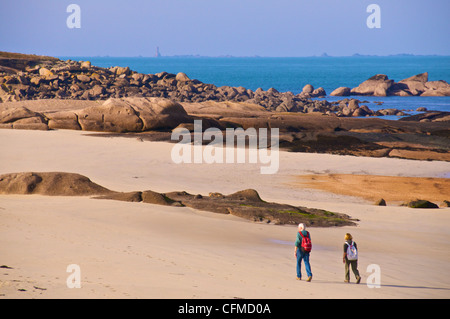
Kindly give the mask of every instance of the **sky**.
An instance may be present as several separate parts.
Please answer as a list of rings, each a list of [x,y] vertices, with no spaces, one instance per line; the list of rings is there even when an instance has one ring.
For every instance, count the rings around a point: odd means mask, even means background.
[[[410,54],[425,55],[450,55],[450,0],[198,0],[41,0],[0,0],[0,51],[5,51],[56,56],[154,56],[158,46],[162,55],[243,56],[293,57],[321,55],[325,53],[332,56],[345,56],[357,53],[368,55]],[[368,28],[367,19],[374,12],[366,12],[369,4],[377,4],[380,9],[380,28]],[[67,20],[73,12],[66,9],[71,4],[77,4],[80,9],[80,28],[68,28]]]

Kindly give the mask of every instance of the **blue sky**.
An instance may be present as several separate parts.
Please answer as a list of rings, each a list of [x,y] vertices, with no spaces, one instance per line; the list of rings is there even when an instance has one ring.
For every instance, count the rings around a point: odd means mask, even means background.
[[[196,54],[214,56],[223,55],[246,56],[305,56],[320,55],[325,52],[334,56],[351,55],[355,53],[383,55],[405,53],[450,55],[450,0],[444,0],[234,0],[130,0],[126,1],[108,0],[2,0],[0,15],[0,50],[7,51],[62,56],[153,56],[158,45],[163,55]],[[373,3],[381,7],[381,29],[369,29],[365,21],[369,15],[366,11],[367,6]],[[70,3],[78,4],[81,9],[81,28],[68,29],[66,20],[70,13],[65,12]]]

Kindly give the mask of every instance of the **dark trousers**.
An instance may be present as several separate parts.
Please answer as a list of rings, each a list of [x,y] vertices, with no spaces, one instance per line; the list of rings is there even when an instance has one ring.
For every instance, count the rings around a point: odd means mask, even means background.
[[[359,272],[357,268],[357,260],[353,260],[351,261],[346,259],[345,262],[345,280],[349,281],[350,279],[350,266],[357,280],[360,277]]]

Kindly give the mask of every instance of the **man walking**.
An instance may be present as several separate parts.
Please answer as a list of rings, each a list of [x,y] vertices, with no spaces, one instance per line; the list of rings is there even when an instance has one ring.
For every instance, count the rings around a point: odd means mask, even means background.
[[[311,268],[309,260],[311,249],[312,248],[311,239],[309,232],[305,230],[305,226],[302,222],[298,226],[298,230],[297,237],[295,243],[295,255],[297,259],[297,280],[301,280],[301,263],[303,259],[306,271],[308,277],[306,282],[311,282],[312,278]]]

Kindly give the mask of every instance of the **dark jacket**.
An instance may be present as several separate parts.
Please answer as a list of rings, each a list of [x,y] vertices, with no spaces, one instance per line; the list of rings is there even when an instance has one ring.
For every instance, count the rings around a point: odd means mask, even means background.
[[[348,240],[344,243],[343,247],[343,251],[346,255],[348,247],[353,241],[353,246],[357,249],[358,249],[357,246],[356,242],[355,242],[352,240]],[[348,258],[346,257],[345,257],[346,259]]]

